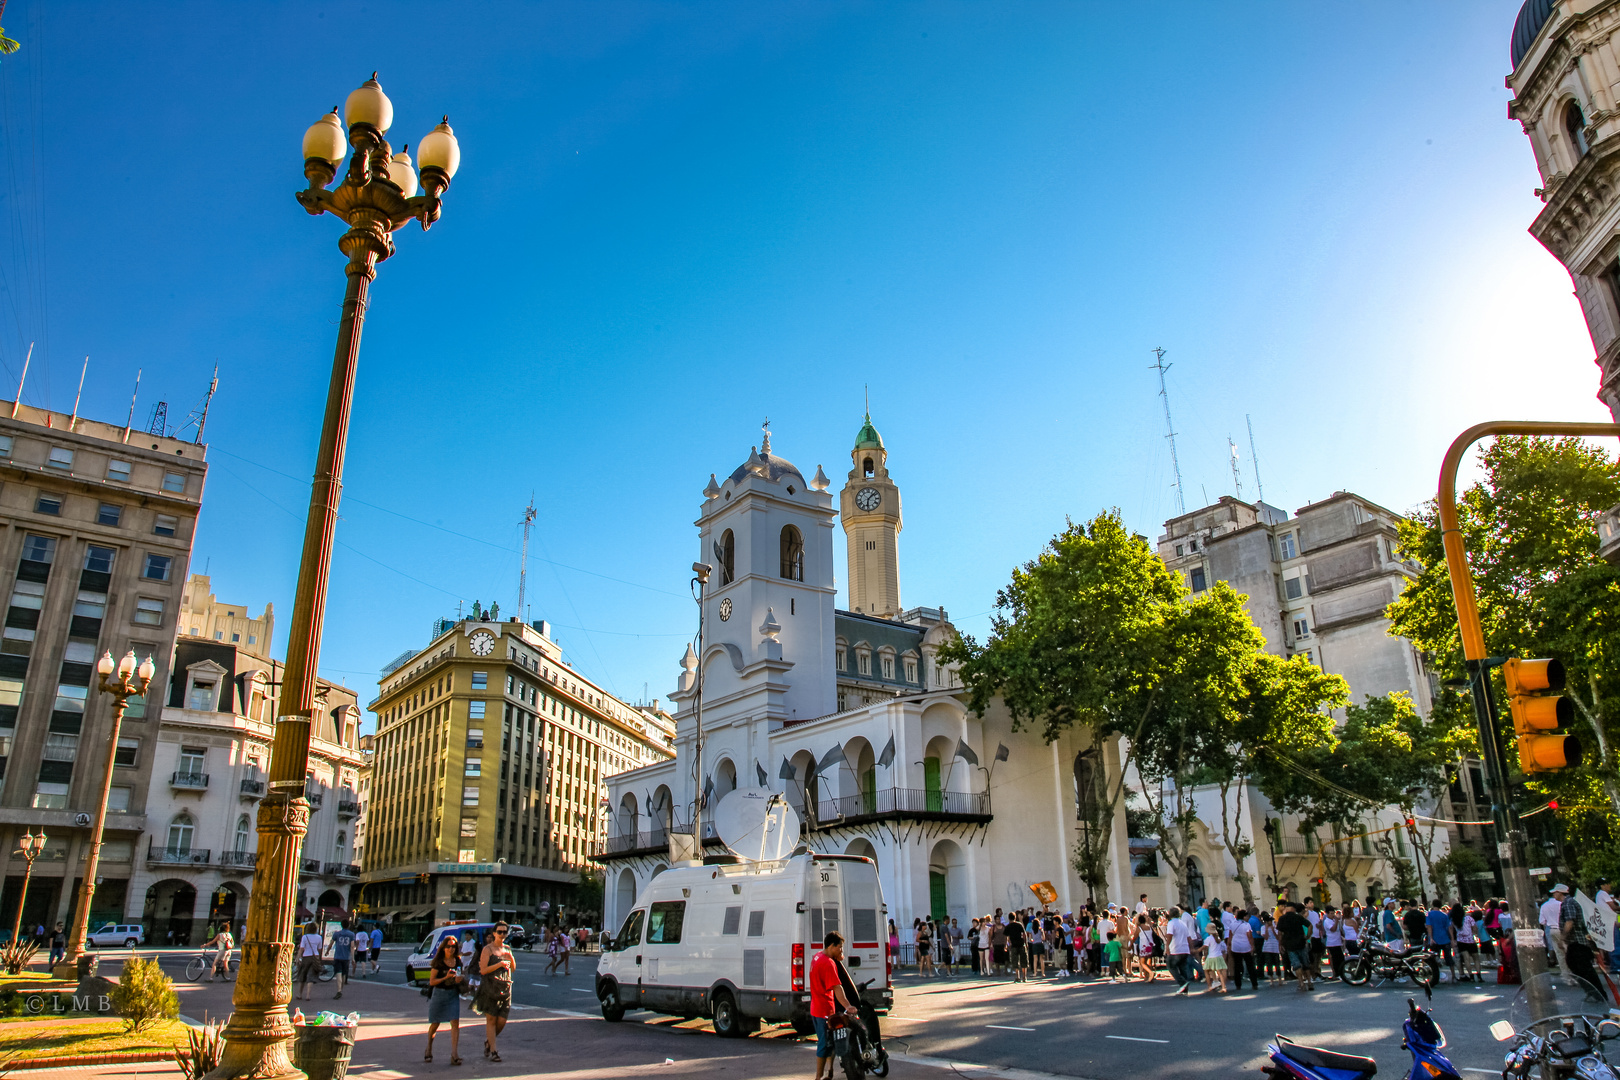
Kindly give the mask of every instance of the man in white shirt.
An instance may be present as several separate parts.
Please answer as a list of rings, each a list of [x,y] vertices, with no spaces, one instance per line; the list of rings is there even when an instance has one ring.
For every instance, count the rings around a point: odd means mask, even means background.
[[[1135,914],[1144,914],[1148,912],[1147,894],[1141,894],[1135,909]]]
[[[1188,993],[1192,980],[1191,945],[1197,921],[1188,922],[1177,907],[1172,907],[1168,913],[1167,928],[1170,938],[1168,950],[1167,965],[1178,986],[1175,994],[1184,996]]]
[[[1557,967],[1557,957],[1564,950],[1560,928],[1562,904],[1569,894],[1569,887],[1561,882],[1553,886],[1550,898],[1541,905],[1538,915],[1538,921],[1544,930],[1547,947],[1552,955],[1548,966]]]
[[[303,1000],[309,1000],[313,985],[317,981],[323,966],[323,957],[326,947],[322,935],[318,933],[315,923],[311,923],[306,927],[306,931],[299,941],[300,955],[299,976]]]
[[[1605,909],[1609,912],[1620,912],[1620,902],[1616,901],[1612,893],[1613,882],[1607,877],[1598,881],[1595,903],[1598,908]],[[1614,974],[1613,953],[1608,950],[1601,953],[1604,968]],[[1613,915],[1607,915],[1611,924],[1615,921]]]

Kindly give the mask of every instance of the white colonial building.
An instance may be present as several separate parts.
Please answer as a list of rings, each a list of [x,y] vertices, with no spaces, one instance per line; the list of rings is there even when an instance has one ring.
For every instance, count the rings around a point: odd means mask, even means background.
[[[821,468],[810,478],[771,451],[769,438],[722,482],[711,476],[697,522],[701,559],[714,567],[704,597],[705,643],[701,658],[688,648],[676,691],[677,759],[607,777],[613,824],[599,859],[606,869],[606,926],[617,927],[650,879],[669,865],[669,833],[690,832],[696,800],[707,791],[709,808],[740,784],[784,793],[804,821],[804,842],[814,850],[866,854],[878,864],[890,917],[908,929],[914,916],[954,916],[963,922],[980,913],[1036,903],[1031,885],[1052,882],[1065,909],[1087,899],[1068,863],[1077,825],[1076,762],[1094,751],[1085,732],[1074,732],[1049,745],[1034,731],[1013,732],[1006,710],[993,706],[982,719],[971,714],[952,670],[935,663],[935,652],[956,633],[942,609],[900,606],[897,538],[901,528],[900,496],[888,472],[884,444],[868,418],[858,435],[840,505],[852,583],[847,610],[837,609],[833,562],[835,507]],[[1131,888],[1124,819],[1117,818],[1109,899],[1123,898]],[[700,664],[704,739],[701,775],[694,768],[695,714]],[[705,816],[705,854],[722,851]],[[1117,748],[1102,748],[1105,766],[1118,776]]]

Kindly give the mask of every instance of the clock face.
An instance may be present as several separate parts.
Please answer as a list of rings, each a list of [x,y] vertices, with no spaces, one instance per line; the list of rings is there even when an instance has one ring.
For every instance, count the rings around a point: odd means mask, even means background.
[[[879,506],[881,499],[880,492],[874,488],[868,487],[860,490],[855,497],[855,503],[858,509],[867,512],[871,512]]]
[[[733,609],[733,604],[730,596],[722,599],[719,606],[719,616],[722,621],[728,621],[731,616]]]
[[[493,636],[485,632],[478,632],[471,636],[469,644],[472,652],[478,656],[489,656],[493,650],[495,642]]]

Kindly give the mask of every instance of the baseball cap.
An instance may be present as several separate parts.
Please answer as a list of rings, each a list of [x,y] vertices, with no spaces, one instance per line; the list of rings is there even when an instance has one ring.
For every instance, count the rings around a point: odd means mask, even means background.
[[[1566,893],[1570,892],[1569,888],[1566,884],[1558,883],[1552,886],[1551,893],[1565,892]]]

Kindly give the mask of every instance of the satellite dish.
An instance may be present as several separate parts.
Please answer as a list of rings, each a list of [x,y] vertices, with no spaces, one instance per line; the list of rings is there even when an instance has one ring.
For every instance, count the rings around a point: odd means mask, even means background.
[[[726,847],[743,859],[751,861],[769,861],[785,858],[799,841],[801,825],[798,815],[781,794],[762,788],[739,788],[725,795],[714,808],[714,821],[716,832]]]

